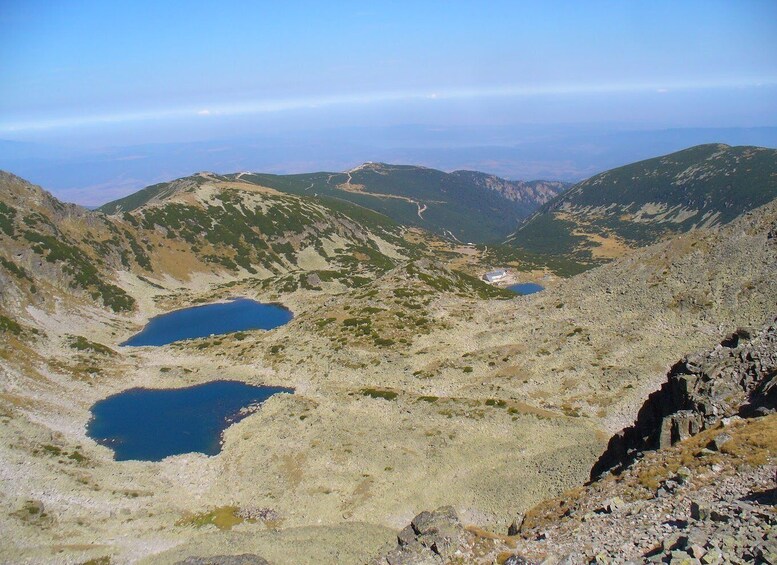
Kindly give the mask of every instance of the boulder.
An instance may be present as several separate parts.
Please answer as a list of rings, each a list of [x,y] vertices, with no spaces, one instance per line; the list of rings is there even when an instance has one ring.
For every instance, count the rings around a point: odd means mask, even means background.
[[[465,540],[465,531],[453,507],[445,506],[433,511],[423,511],[414,518],[409,525],[402,529],[397,536],[398,546],[377,562],[392,565],[418,565],[437,564],[448,562]]]
[[[692,519],[697,520],[704,521],[710,519],[712,510],[708,506],[698,503],[694,501],[691,504],[690,514]]]
[[[714,451],[720,451],[724,444],[731,441],[732,437],[727,433],[723,433],[717,435],[711,440],[707,446],[710,449]]]

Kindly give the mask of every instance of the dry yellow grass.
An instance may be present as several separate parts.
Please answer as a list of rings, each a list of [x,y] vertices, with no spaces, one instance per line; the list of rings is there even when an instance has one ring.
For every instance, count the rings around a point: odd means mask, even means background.
[[[663,481],[674,476],[681,467],[686,467],[697,477],[715,464],[720,464],[729,471],[742,465],[759,466],[777,458],[777,414],[755,419],[737,421],[728,426],[709,429],[664,451],[650,453],[632,469],[619,476],[608,476],[590,486],[578,487],[565,492],[562,496],[545,501],[526,512],[523,529],[534,529],[557,521],[573,509],[584,504],[592,488],[598,488],[629,500],[650,497]],[[732,438],[722,446],[721,451],[700,456],[702,449],[706,447],[712,439],[723,432]]]
[[[231,530],[234,526],[243,522],[243,518],[237,515],[239,509],[234,506],[224,506],[214,509],[213,511],[190,515],[184,517],[175,524],[178,526],[185,526],[202,527],[208,525],[214,525],[220,530],[224,531]]]

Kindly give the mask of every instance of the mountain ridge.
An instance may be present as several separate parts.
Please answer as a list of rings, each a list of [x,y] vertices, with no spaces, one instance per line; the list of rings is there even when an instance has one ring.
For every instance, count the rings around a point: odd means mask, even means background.
[[[567,257],[591,265],[617,256],[626,250],[655,242],[669,235],[727,223],[743,213],[777,198],[777,150],[748,146],[729,146],[722,144],[706,144],[605,171],[575,185],[566,192],[545,204],[521,223],[517,230],[505,240],[507,244],[526,251]]]
[[[416,245],[403,239],[403,229],[385,217],[343,202],[314,201],[245,183],[236,183],[205,172],[164,186],[137,208],[111,216],[59,201],[51,194],[15,175],[0,172],[0,277],[19,282],[6,288],[26,291],[26,299],[19,295],[15,299],[40,301],[46,292],[38,293],[42,285],[51,291],[81,294],[101,299],[104,305],[117,311],[131,311],[136,304],[118,280],[117,273],[126,273],[139,280],[157,279],[169,275],[186,280],[196,273],[261,273],[265,279],[297,272],[295,284],[303,284],[300,263],[329,272],[327,276],[350,286],[393,267],[396,260],[417,255]]]
[[[474,171],[456,171],[449,173],[421,166],[368,162],[343,172],[321,172],[285,175],[245,172],[213,176],[223,180],[242,181],[305,197],[326,197],[340,199],[380,213],[404,225],[420,227],[450,239],[481,242],[502,238],[512,231],[519,220],[569,186],[561,181],[509,181],[496,176]],[[189,179],[196,181],[202,172],[189,177],[151,186],[121,199],[104,204],[99,210],[108,214],[132,210],[151,200],[161,198]]]

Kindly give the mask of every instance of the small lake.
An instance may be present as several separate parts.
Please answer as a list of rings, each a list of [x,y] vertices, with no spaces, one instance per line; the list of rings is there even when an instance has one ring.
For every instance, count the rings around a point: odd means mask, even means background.
[[[221,435],[226,428],[248,415],[252,409],[276,393],[293,393],[293,389],[278,387],[254,386],[234,381],[215,381],[190,387],[175,389],[154,389],[136,388],[127,390],[97,402],[91,407],[92,417],[87,426],[87,435],[99,443],[113,449],[117,461],[129,460],[160,461],[168,456],[194,452],[215,455],[221,451]]]
[[[224,303],[216,303],[177,310],[152,318],[142,331],[121,344],[127,346],[160,346],[181,340],[206,337],[212,334],[217,335],[246,330],[259,329],[269,330],[288,323],[293,317],[293,313],[279,304],[263,304],[249,299],[241,298]]]
[[[507,289],[520,295],[526,295],[535,293],[544,290],[544,287],[538,284],[528,282],[530,283],[520,283],[511,285],[506,287]]]

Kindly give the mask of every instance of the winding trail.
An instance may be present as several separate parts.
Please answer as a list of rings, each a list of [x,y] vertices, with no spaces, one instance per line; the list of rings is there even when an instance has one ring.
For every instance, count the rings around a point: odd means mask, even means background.
[[[457,242],[462,244],[465,242],[463,242],[456,237],[450,230],[444,229],[443,232],[448,235]]]

